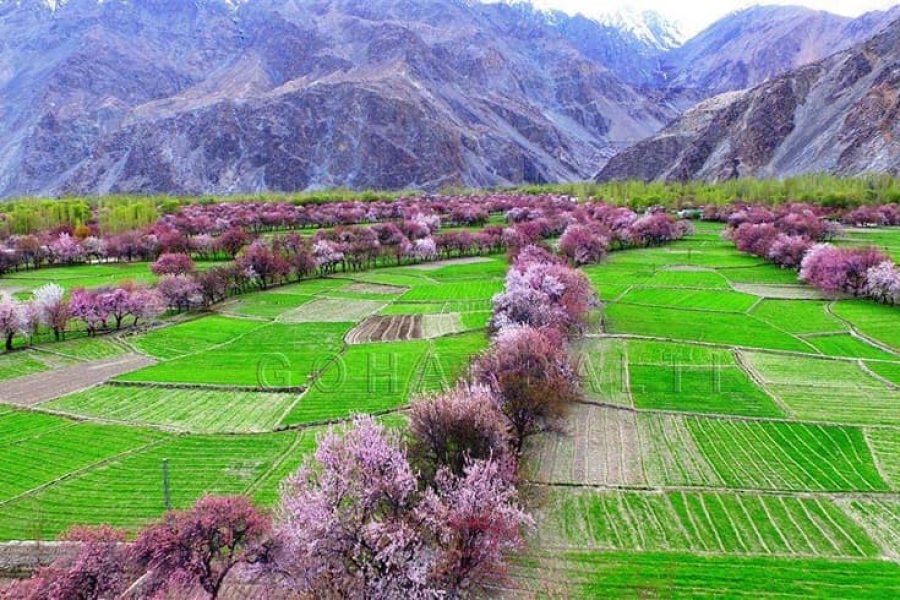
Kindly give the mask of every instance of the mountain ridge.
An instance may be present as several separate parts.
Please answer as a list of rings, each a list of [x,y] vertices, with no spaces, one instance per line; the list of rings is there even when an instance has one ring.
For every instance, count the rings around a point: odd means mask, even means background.
[[[665,61],[686,46],[641,38],[632,31],[578,15],[539,10],[521,2],[483,3],[472,0],[159,0],[68,0],[51,8],[45,0],[0,0],[0,196],[126,193],[194,194],[300,190],[335,186],[434,189],[455,184],[478,187],[586,179],[594,176],[619,149],[654,135],[710,90],[698,88]],[[874,14],[828,29],[863,37],[881,25],[884,15]],[[744,82],[708,60],[695,73],[726,73],[716,81],[727,87]],[[755,25],[739,37],[764,49],[765,43],[752,37]],[[750,78],[771,74],[749,69]],[[783,66],[799,60],[795,51]]]
[[[737,177],[780,177],[815,171],[825,171],[840,175],[858,175],[872,170],[900,176],[900,23],[900,17],[883,31],[867,41],[776,77],[748,90],[727,93],[703,102],[686,112],[658,134],[616,155],[605,165],[596,178],[601,181],[629,179],[656,180],[683,180],[697,178],[713,181]]]

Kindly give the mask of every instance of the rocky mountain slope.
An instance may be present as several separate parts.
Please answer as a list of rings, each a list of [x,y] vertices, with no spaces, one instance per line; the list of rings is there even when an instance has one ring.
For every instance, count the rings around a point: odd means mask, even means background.
[[[874,38],[816,63],[793,70],[747,91],[726,93],[706,101],[687,112],[657,135],[630,148],[614,157],[600,172],[597,179],[681,180],[695,178],[714,180],[745,176],[772,177],[819,171],[851,176],[872,170],[900,175],[900,19],[896,19]]]
[[[660,71],[664,78],[657,83],[667,89],[669,98],[684,109],[703,99],[726,92],[749,88],[788,71],[820,60],[834,53],[851,47],[872,37],[900,15],[900,4],[891,10],[870,12],[854,19],[797,6],[752,6],[728,15],[685,43],[662,55]]]
[[[0,197],[128,192],[189,194],[292,190],[332,186],[435,189],[447,185],[484,186],[591,178],[618,150],[658,132],[695,101],[719,90],[733,90],[820,57],[837,43],[869,37],[887,18],[879,12],[854,21],[798,9],[756,10],[733,14],[683,46],[675,28],[652,13],[595,19],[536,9],[521,0],[486,1],[470,0],[0,0]]]
[[[385,188],[489,185],[588,178],[614,151],[609,142],[638,140],[656,131],[677,114],[588,56],[541,14],[524,6],[449,0],[243,0],[61,0],[54,10],[43,0],[6,0],[0,6],[0,195],[131,192],[212,193],[263,190],[289,190],[338,185]]]

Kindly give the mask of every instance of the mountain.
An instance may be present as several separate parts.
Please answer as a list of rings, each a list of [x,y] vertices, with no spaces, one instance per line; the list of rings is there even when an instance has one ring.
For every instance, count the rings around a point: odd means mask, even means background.
[[[641,179],[646,180],[683,180],[695,178],[718,180],[736,177],[781,177],[808,172],[825,171],[841,175],[855,175],[870,171],[900,174],[900,18],[870,40],[815,63],[798,68],[749,90],[723,94],[699,104],[656,135],[620,153],[608,162],[598,175],[599,180]]]
[[[341,185],[379,188],[477,186],[587,178],[614,153],[612,143],[642,139],[665,126],[677,113],[577,46],[557,19],[527,6],[449,0],[25,0],[0,0],[0,196],[127,192],[208,193],[302,189]]]
[[[436,189],[449,185],[482,186],[578,180],[592,177],[619,149],[656,134],[686,109],[713,93],[759,84],[882,29],[892,13],[871,13],[855,20],[791,7],[755,8],[730,15],[684,45],[676,28],[654,13],[629,11],[589,17],[536,8],[526,1],[431,0],[0,0],[0,196],[125,193],[215,194],[313,189],[331,186]],[[725,102],[721,98],[693,110],[671,127],[689,131]]]
[[[724,17],[682,45],[666,53],[662,58],[661,72],[668,76],[659,84],[669,89],[669,96],[682,107],[690,106],[700,100],[725,92],[751,87],[788,71],[817,61],[866,40],[900,16],[900,5],[888,11],[877,11],[865,14],[855,19],[797,6],[782,6],[752,6]]]
[[[661,58],[665,53],[678,47],[684,41],[677,27],[654,12],[616,12],[594,18],[582,14],[568,15],[558,10],[549,14],[548,23],[553,27],[584,55],[593,61],[606,67],[622,79],[634,85],[650,87],[661,78]]]

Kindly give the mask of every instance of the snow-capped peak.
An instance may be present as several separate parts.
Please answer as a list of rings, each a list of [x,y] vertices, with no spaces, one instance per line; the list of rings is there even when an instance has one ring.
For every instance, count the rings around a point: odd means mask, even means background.
[[[686,39],[676,23],[651,10],[642,10],[626,7],[611,10],[607,7],[588,7],[578,10],[569,9],[570,4],[561,0],[469,0],[474,2],[491,3],[502,3],[507,5],[528,7],[543,16],[549,24],[554,24],[564,13],[572,16],[579,14],[603,25],[631,35],[647,45],[660,50],[668,50],[682,45]]]
[[[663,50],[671,49],[684,44],[685,38],[676,24],[654,11],[647,10],[641,11],[629,8],[624,8],[611,12],[588,15],[603,24],[620,30],[629,32],[642,41]]]

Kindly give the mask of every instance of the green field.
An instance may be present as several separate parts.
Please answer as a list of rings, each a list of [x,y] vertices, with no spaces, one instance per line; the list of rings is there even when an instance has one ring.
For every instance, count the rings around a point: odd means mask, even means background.
[[[873,557],[879,555],[879,547],[870,537],[832,502],[824,499],[771,495],[681,492],[653,493],[573,491],[557,491],[548,501],[548,522],[541,531],[543,544],[574,550],[659,551],[735,554],[852,557]]]
[[[205,350],[168,361],[121,377],[122,381],[143,382],[215,384],[261,387],[293,387],[306,385],[310,376],[316,371],[322,369],[342,348],[344,335],[352,328],[353,323],[306,323],[290,325],[278,323],[266,324],[260,327],[258,322],[243,336],[234,336],[224,344],[210,346]]]
[[[533,553],[516,561],[516,581],[524,594],[553,597],[580,598],[634,597],[651,598],[684,598],[707,597],[752,598],[772,597],[787,598],[862,598],[878,600],[897,596],[900,592],[900,564],[878,560],[715,556],[668,552],[586,552],[570,551],[544,554]]]
[[[96,387],[45,403],[41,408],[77,416],[84,416],[139,425],[156,426],[176,430],[198,433],[271,431],[279,425],[283,417],[298,400],[299,394],[237,392],[105,385]]]
[[[798,282],[795,274],[736,251],[730,241],[720,239],[721,224],[698,223],[698,235],[667,246],[616,252],[584,271],[603,299],[602,322],[571,344],[573,361],[584,382],[584,397],[552,429],[528,440],[520,476],[536,525],[527,532],[528,546],[514,558],[508,588],[528,597],[895,597],[900,592],[900,309],[858,300],[824,300]],[[161,321],[142,333],[92,338],[79,334],[39,349],[0,355],[0,383],[26,375],[50,378],[58,368],[138,352],[158,360],[157,364],[24,409],[0,404],[0,540],[57,538],[72,525],[108,522],[132,531],[166,511],[162,471],[167,460],[173,507],[187,507],[204,493],[246,494],[265,509],[276,505],[280,485],[316,447],[317,438],[331,426],[343,428],[354,414],[373,413],[391,427],[404,428],[410,399],[451,386],[489,342],[486,332],[494,295],[503,290],[507,263],[502,257],[393,267],[313,279],[235,297],[203,313]],[[101,284],[132,273],[136,279],[150,276],[146,263],[53,269],[2,280],[2,285],[34,285],[55,274],[67,285]],[[348,334],[371,316],[422,315],[422,339],[360,343]],[[900,230],[872,232],[880,244],[900,248]],[[869,234],[855,232],[841,243],[856,243]]]

